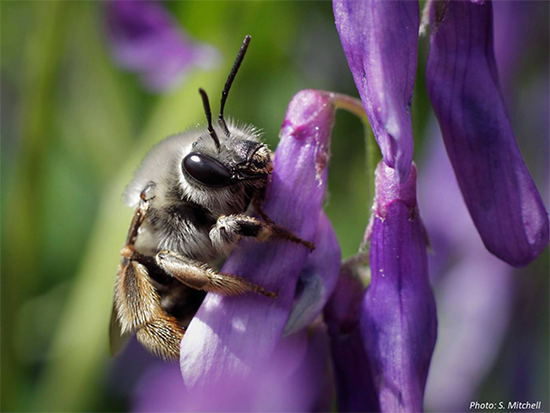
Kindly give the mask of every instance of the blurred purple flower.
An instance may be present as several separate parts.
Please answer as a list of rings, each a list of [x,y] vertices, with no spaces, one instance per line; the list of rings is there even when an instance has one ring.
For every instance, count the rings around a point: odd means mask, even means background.
[[[363,299],[360,322],[362,334],[382,412],[400,412],[405,411],[418,412],[423,410],[423,396],[431,358],[437,336],[437,317],[434,297],[429,283],[426,250],[426,236],[416,205],[416,167],[411,168],[411,175],[404,186],[397,181],[395,170],[381,162],[377,167],[375,182],[376,192],[370,241],[370,253],[371,283]]]
[[[444,16],[437,16],[433,7],[431,13],[432,35],[426,76],[428,93],[441,128],[446,147],[465,201],[475,224],[487,249],[501,259],[513,266],[525,266],[538,256],[548,243],[549,231],[548,216],[536,187],[523,161],[512,131],[500,90],[493,48],[492,4],[489,0],[479,5],[466,1],[448,1]]]
[[[332,227],[321,211],[326,183],[330,138],[335,110],[329,96],[321,92],[307,90],[297,94],[290,103],[281,132],[281,139],[275,155],[274,169],[263,210],[276,222],[305,240],[316,241],[318,247],[312,255],[306,247],[285,241],[277,241],[261,244],[245,241],[229,258],[221,271],[242,276],[279,294],[275,301],[254,294],[241,297],[223,297],[209,293],[185,334],[181,346],[181,369],[186,389],[191,393],[208,391],[224,384],[246,382],[258,372],[258,366],[266,366],[280,343],[293,303],[299,276],[304,268],[314,268],[308,264],[308,256],[320,254],[328,274],[318,272],[320,282],[327,291],[334,287],[340,263],[340,251]],[[318,307],[317,314],[307,313],[304,317],[309,320],[321,313]],[[331,291],[318,295],[326,301]],[[287,339],[304,332],[301,330]],[[304,290],[301,296],[310,296]],[[297,325],[303,324],[298,316]]]
[[[403,182],[409,177],[413,156],[413,143],[411,113],[411,105],[417,65],[418,32],[419,28],[419,5],[417,1],[401,0],[392,1],[378,0],[333,0],[333,7],[336,24],[347,60],[385,162],[389,166],[396,169],[398,181]]]
[[[162,92],[173,88],[179,84],[190,70],[194,68],[209,69],[215,67],[219,59],[218,52],[211,46],[191,41],[168,12],[163,7],[159,1],[135,0],[110,0],[107,5],[107,26],[109,38],[109,44],[115,61],[124,69],[137,73],[146,89],[156,92]]]
[[[429,257],[430,269],[438,303],[438,340],[431,365],[426,391],[426,406],[434,411],[465,411],[473,398],[481,382],[494,362],[509,322],[514,283],[511,267],[488,252],[483,246],[479,235],[472,225],[471,218],[465,206],[461,201],[461,195],[435,121],[428,134],[430,150],[419,180],[421,184],[419,192],[426,225],[434,252]],[[454,219],[448,220],[450,214]]]
[[[454,265],[437,288],[439,328],[438,341],[432,362],[426,393],[426,403],[429,409],[435,411],[466,411],[497,357],[509,323],[514,283],[512,268],[487,252],[477,240],[465,254],[464,258]]]
[[[499,79],[505,92],[509,94],[511,86],[518,83],[514,81],[519,70],[523,64],[525,56],[533,39],[537,38],[540,30],[539,25],[532,23],[536,20],[538,11],[537,6],[538,1],[518,0],[509,0],[507,1],[498,1],[493,3],[494,41],[494,51],[499,74]]]

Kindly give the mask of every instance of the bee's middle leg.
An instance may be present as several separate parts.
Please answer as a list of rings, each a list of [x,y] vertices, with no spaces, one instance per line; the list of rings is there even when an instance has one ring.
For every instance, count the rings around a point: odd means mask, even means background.
[[[217,221],[215,226],[210,230],[210,238],[213,244],[218,250],[223,251],[227,245],[233,245],[237,243],[241,237],[251,237],[258,241],[266,241],[273,238],[284,239],[292,242],[302,244],[312,251],[316,248],[313,243],[308,241],[303,240],[285,228],[277,225],[268,218],[268,222],[262,222],[256,218],[245,215],[237,214],[234,215],[220,216]]]
[[[260,286],[250,282],[241,277],[233,275],[221,273],[199,262],[191,260],[178,253],[169,251],[162,251],[157,254],[156,259],[158,265],[182,283],[192,288],[196,289],[230,296],[241,295],[251,291],[274,299],[278,294],[266,290]]]

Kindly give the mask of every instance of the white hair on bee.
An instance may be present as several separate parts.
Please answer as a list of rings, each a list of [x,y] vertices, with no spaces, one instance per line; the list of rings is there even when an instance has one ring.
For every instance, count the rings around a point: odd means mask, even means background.
[[[156,204],[163,203],[165,194],[171,189],[168,185],[173,184],[177,180],[186,196],[191,200],[216,212],[222,213],[226,212],[224,206],[235,199],[234,188],[217,188],[213,189],[192,183],[182,170],[181,163],[185,156],[192,152],[196,143],[200,143],[202,152],[218,157],[219,153],[208,135],[208,131],[203,127],[196,126],[176,135],[171,136],[161,141],[152,148],[143,160],[134,175],[134,179],[128,184],[123,194],[123,201],[129,206],[134,207],[139,203],[141,190],[150,182],[154,182],[156,186],[155,190]],[[242,122],[236,122],[230,119],[227,124],[231,136],[226,137],[219,126],[213,127],[222,138],[220,151],[230,151],[234,141],[243,139],[259,142],[262,135],[261,131],[253,125]]]
[[[232,117],[228,117],[226,120],[228,128],[230,131],[230,138],[237,139],[242,139],[260,141],[264,133],[262,129],[255,126],[255,125],[238,120],[233,119]]]
[[[204,128],[192,127],[185,131],[168,137],[156,144],[147,154],[134,173],[134,177],[131,182],[127,185],[122,197],[125,204],[131,207],[136,207],[140,199],[140,194],[144,187],[150,182],[154,182],[158,185],[163,182],[166,182],[170,174],[173,174],[176,167],[176,162],[181,162],[186,153],[185,148],[189,147],[203,132]]]

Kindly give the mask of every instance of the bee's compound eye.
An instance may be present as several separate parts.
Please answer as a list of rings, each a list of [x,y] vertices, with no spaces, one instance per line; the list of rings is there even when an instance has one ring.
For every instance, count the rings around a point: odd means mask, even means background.
[[[195,152],[192,152],[183,159],[182,168],[193,178],[197,181],[207,186],[218,187],[228,186],[231,182],[231,175],[229,171],[225,166],[215,159],[207,155]]]

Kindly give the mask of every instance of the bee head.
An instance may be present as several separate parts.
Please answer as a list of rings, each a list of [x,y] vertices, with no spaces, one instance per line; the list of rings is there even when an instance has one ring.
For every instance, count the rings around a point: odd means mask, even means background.
[[[225,85],[222,94],[217,128],[213,124],[209,100],[206,92],[201,88],[199,90],[208,124],[207,128],[208,134],[215,146],[216,152],[200,150],[200,143],[205,141],[201,138],[194,144],[195,150],[185,156],[182,162],[182,168],[184,175],[191,179],[194,183],[210,187],[226,187],[243,183],[252,183],[256,186],[264,186],[272,170],[271,154],[268,147],[258,141],[258,134],[253,127],[239,128],[225,122],[223,112],[229,91],[247,50],[251,37],[247,35],[243,42]]]
[[[264,187],[272,170],[271,154],[266,145],[256,140],[256,136],[250,136],[251,139],[240,139],[233,135],[229,138],[222,141],[219,151],[215,152],[212,148],[198,143],[191,152],[182,159],[182,168],[184,175],[196,184],[211,187],[226,187],[241,184],[251,184],[255,186]],[[246,136],[244,131],[240,130],[241,134]]]

